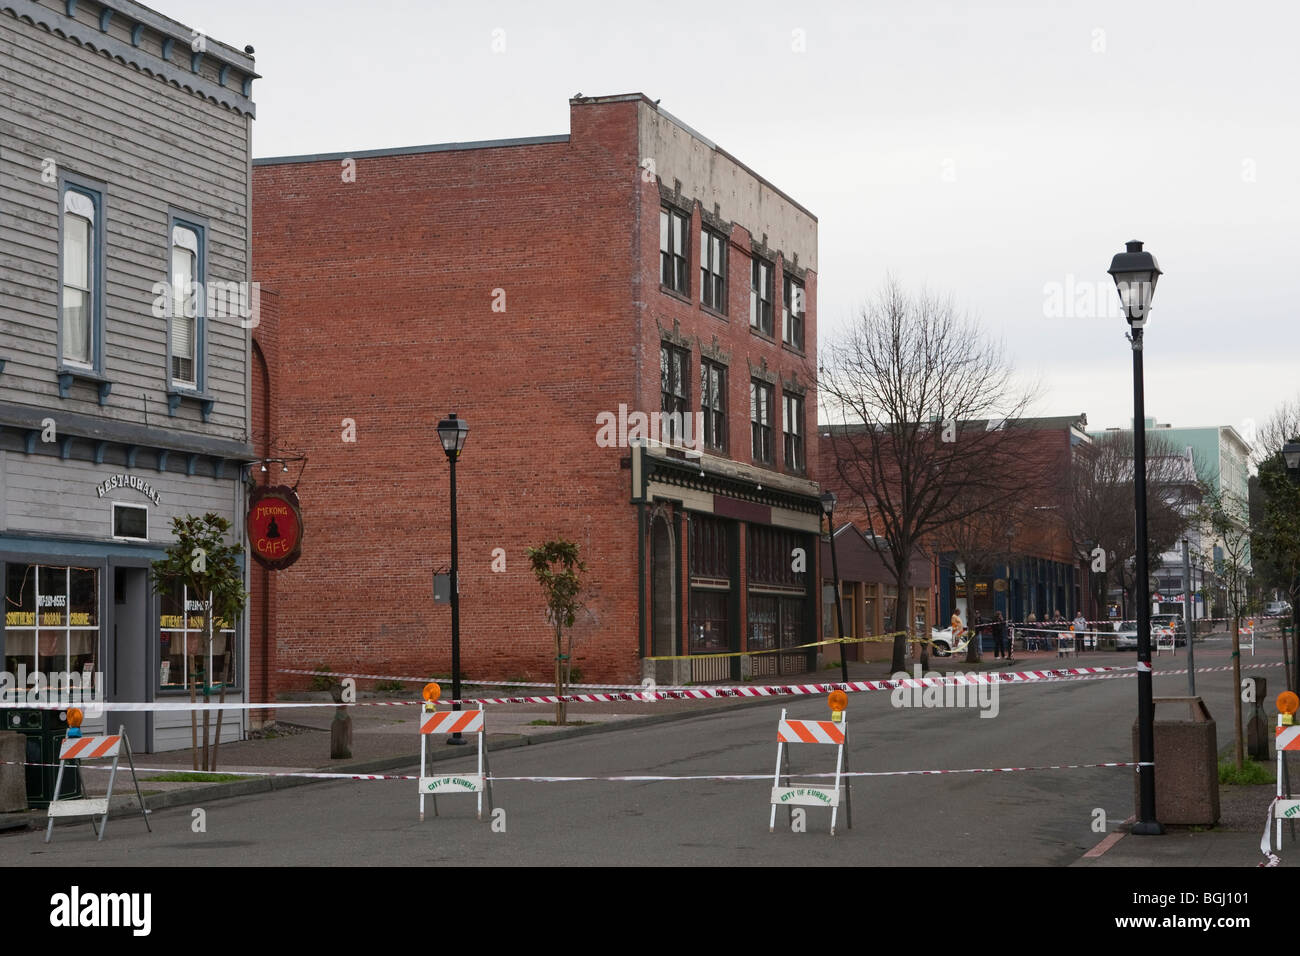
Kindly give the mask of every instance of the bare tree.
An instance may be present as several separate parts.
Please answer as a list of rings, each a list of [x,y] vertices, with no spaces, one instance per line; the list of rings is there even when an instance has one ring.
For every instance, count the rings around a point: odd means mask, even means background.
[[[985,509],[995,509],[1014,501],[1026,482],[1010,425],[1025,414],[1038,389],[1019,386],[1002,345],[989,339],[975,322],[957,315],[951,302],[923,293],[910,297],[891,279],[843,335],[824,349],[819,388],[831,424],[829,451],[848,514],[861,519],[877,537],[873,538],[897,584],[898,598],[894,624],[893,669],[904,670],[909,626],[910,559],[928,537]],[[922,663],[928,663],[928,646],[923,644]]]
[[[1078,556],[1088,562],[1099,603],[1105,602],[1112,573],[1126,593],[1132,594],[1136,587],[1136,534],[1134,516],[1134,444],[1132,432],[1108,432],[1071,458],[1069,504],[1064,518]],[[1154,573],[1159,554],[1171,549],[1191,522],[1193,509],[1200,494],[1193,464],[1156,433],[1147,432],[1146,474],[1148,493],[1147,526],[1147,553],[1155,559],[1148,571]],[[1124,616],[1132,613],[1125,601]]]

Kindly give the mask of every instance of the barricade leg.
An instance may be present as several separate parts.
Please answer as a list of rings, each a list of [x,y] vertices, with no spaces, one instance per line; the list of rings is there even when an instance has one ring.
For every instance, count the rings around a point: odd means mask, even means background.
[[[60,760],[58,771],[56,777],[56,782],[52,798],[57,800],[58,796],[61,791],[61,783],[63,776],[65,765],[64,761]],[[52,815],[48,820],[46,833],[44,842],[48,843],[50,841],[54,824],[54,818]]]
[[[778,739],[778,749],[775,766],[773,788],[781,786],[781,776],[782,760],[784,743]],[[775,822],[775,817],[777,808],[775,802],[770,807],[769,832],[774,832]],[[786,710],[784,707],[781,712],[780,720],[785,720]]]

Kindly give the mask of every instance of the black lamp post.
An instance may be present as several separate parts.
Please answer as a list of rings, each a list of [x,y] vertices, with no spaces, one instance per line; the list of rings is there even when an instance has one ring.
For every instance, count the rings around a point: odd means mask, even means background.
[[[1156,835],[1165,832],[1156,819],[1153,728],[1154,714],[1150,635],[1150,602],[1147,539],[1146,465],[1142,346],[1143,330],[1156,284],[1161,272],[1154,257],[1144,250],[1141,241],[1129,241],[1125,251],[1114,256],[1108,273],[1114,278],[1131,332],[1129,338],[1132,346],[1134,390],[1134,465],[1136,536],[1135,598],[1138,629],[1139,777],[1139,818],[1132,827],[1133,834]]]
[[[842,610],[842,599],[840,579],[838,574],[837,555],[833,514],[836,498],[833,492],[827,491],[820,496],[823,512],[827,515],[830,537],[834,582],[836,615],[840,638],[845,637]],[[842,681],[847,684],[848,680],[846,657],[847,644],[840,642],[841,670]]]
[[[450,465],[451,560],[450,575],[450,597],[452,621],[452,648],[453,710],[461,710],[460,656],[459,651],[459,603],[456,463],[465,442],[470,427],[453,412],[448,418],[440,421],[437,427],[439,438]],[[467,742],[458,731],[448,739],[448,743],[460,745]]]
[[[1293,687],[1300,687],[1300,581],[1294,581],[1292,589],[1292,638],[1294,677]],[[1282,454],[1287,471],[1292,480],[1300,482],[1300,437],[1284,444]]]

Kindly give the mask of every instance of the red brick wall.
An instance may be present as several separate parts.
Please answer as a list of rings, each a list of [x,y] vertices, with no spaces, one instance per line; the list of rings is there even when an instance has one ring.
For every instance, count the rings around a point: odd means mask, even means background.
[[[470,434],[457,468],[460,535],[462,668],[466,674],[544,678],[552,673],[553,646],[540,592],[524,550],[556,535],[576,540],[589,569],[588,609],[575,626],[576,657],[587,674],[627,675],[636,668],[635,527],[628,472],[619,468],[620,450],[595,447],[596,415],[632,395],[631,216],[636,160],[634,111],[623,104],[576,112],[572,142],[357,159],[355,182],[344,182],[339,161],[255,167],[254,276],[280,295],[278,434],[309,456],[300,489],[306,530],[302,560],[279,575],[278,652],[282,665],[422,675],[450,668],[450,608],[432,604],[432,572],[450,564],[448,463],[435,434],[437,421],[453,410],[470,424]],[[506,572],[491,571],[495,548],[505,550]],[[355,420],[356,442],[343,442],[344,418]],[[492,310],[496,288],[505,291],[505,312]]]

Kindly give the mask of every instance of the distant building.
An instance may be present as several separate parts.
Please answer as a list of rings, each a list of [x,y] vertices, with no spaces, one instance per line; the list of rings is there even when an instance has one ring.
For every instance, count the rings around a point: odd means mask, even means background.
[[[1228,507],[1238,507],[1244,512],[1247,506],[1251,446],[1234,426],[1175,427],[1147,417],[1146,430],[1149,440],[1165,446],[1174,456],[1183,460],[1171,471],[1183,477],[1176,487],[1185,508],[1192,512],[1200,501],[1199,482],[1222,494]],[[1224,559],[1222,543],[1204,534],[1194,525],[1187,531],[1193,562],[1208,565],[1200,572],[1193,567],[1193,582],[1184,581],[1181,544],[1151,561],[1151,571],[1159,586],[1152,603],[1160,613],[1175,613],[1181,609],[1183,596],[1190,592],[1194,597],[1194,616],[1205,616],[1207,610],[1203,590],[1214,586],[1214,566]],[[1095,438],[1107,433],[1118,433],[1131,439],[1132,429],[1114,427],[1090,434]]]

